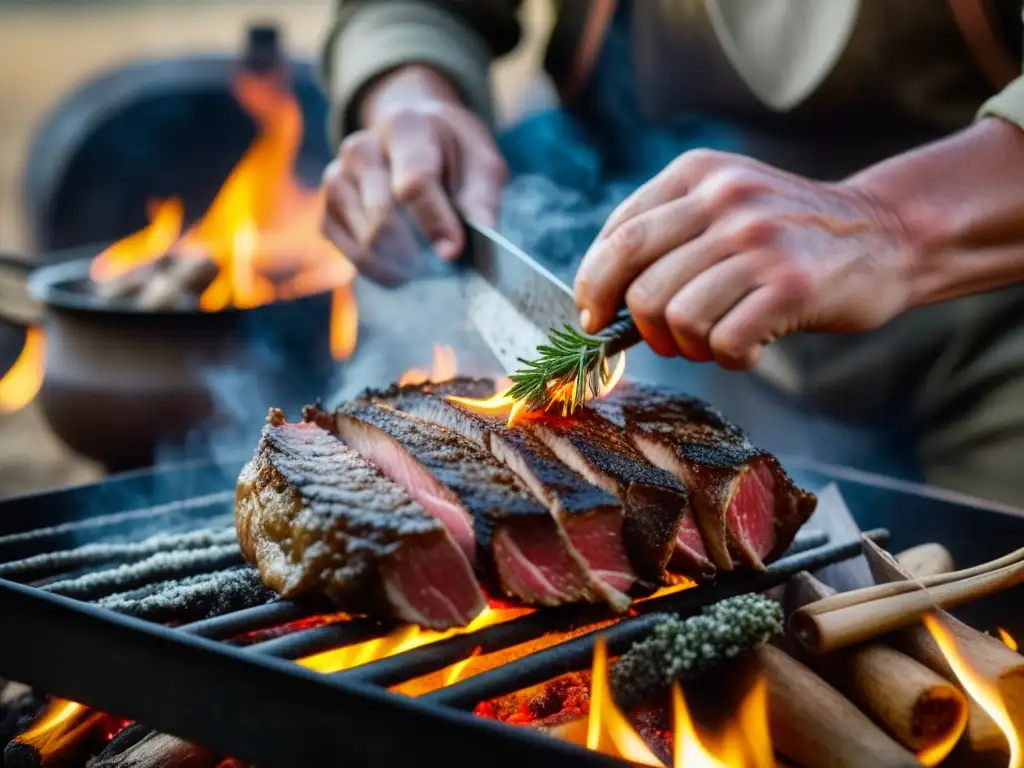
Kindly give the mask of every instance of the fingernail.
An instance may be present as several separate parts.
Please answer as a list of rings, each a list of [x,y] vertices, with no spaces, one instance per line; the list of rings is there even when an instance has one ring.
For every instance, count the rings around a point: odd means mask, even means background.
[[[449,261],[454,259],[458,256],[456,243],[450,240],[440,240],[434,243],[433,247],[438,256],[445,261]]]
[[[590,328],[591,322],[591,312],[587,309],[583,309],[580,314],[580,325],[582,330],[587,333],[591,332]]]

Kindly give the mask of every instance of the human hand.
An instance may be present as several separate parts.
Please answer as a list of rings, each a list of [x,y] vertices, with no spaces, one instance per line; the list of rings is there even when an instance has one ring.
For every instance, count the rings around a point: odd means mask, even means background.
[[[466,215],[492,225],[506,177],[506,166],[486,125],[461,104],[455,91],[442,75],[422,67],[408,67],[385,79],[368,94],[363,111],[365,128],[346,137],[337,156],[322,175],[326,198],[324,233],[363,273],[384,283],[404,279],[409,253],[378,253],[372,247],[394,217],[396,203],[402,204],[436,253],[446,260],[460,256],[465,244],[465,233],[456,213],[456,207]]]
[[[918,249],[896,211],[853,183],[819,183],[742,156],[702,150],[685,153],[627,199],[611,215],[582,262],[575,281],[575,295],[584,330],[595,332],[609,322],[624,300],[644,338],[657,353],[666,356],[681,355],[695,361],[715,361],[729,369],[746,369],[755,366],[766,344],[796,331],[856,332],[874,329],[908,308],[910,272]]]

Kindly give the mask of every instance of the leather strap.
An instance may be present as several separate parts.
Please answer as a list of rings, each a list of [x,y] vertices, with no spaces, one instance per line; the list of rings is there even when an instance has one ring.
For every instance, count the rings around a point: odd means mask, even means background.
[[[996,36],[981,0],[948,0],[950,8],[963,36],[979,67],[996,89],[1001,90],[1013,80],[1022,74],[1021,62],[1017,61],[1005,46],[1001,44]]]

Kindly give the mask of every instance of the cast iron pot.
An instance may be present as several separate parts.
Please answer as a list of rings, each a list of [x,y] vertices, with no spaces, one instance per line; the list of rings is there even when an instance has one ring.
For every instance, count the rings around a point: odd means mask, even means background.
[[[83,289],[91,257],[100,251],[96,246],[72,249],[52,257],[47,265],[31,271],[26,287],[36,311],[11,313],[8,302],[1,308],[9,325],[40,325],[46,334],[45,375],[37,400],[53,431],[73,450],[103,463],[111,472],[149,466],[162,457],[198,458],[242,446],[259,426],[269,407],[283,407],[290,413],[324,394],[334,372],[329,343],[330,293],[325,293],[245,310],[231,309],[219,312],[179,311],[148,312],[99,301]],[[29,271],[32,265],[21,258],[0,257],[0,265],[10,270]]]

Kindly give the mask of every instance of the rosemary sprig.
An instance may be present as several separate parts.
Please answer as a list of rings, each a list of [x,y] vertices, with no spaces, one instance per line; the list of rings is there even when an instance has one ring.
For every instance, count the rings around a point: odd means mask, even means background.
[[[524,367],[509,377],[514,383],[508,392],[509,396],[522,403],[529,412],[547,410],[557,402],[561,402],[563,415],[570,414],[587,399],[588,390],[591,397],[596,397],[611,375],[607,361],[610,340],[607,336],[586,334],[566,324],[563,330],[552,329],[548,336],[549,343],[538,347],[539,358],[531,361],[519,359]]]

